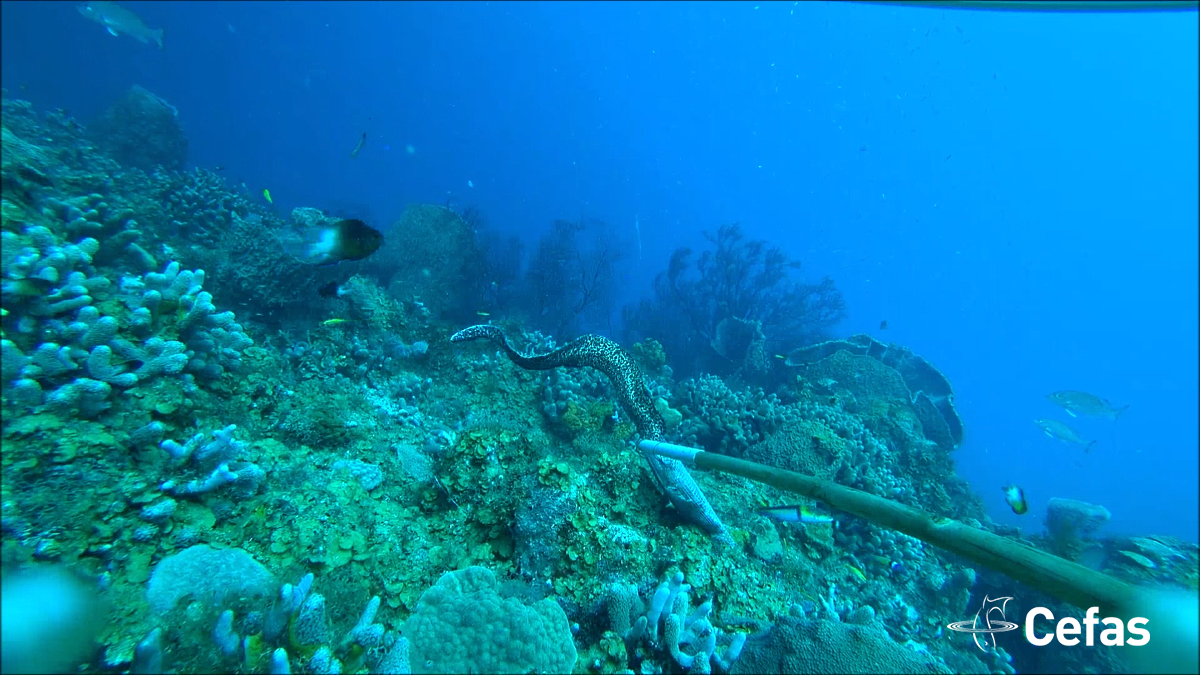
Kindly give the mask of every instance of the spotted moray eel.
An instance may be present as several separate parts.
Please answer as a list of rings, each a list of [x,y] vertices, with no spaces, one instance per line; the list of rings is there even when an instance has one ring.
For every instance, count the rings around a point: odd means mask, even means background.
[[[485,339],[497,344],[512,362],[526,370],[547,370],[557,367],[575,367],[590,366],[604,373],[614,385],[620,404],[634,422],[640,435],[645,439],[662,440],[665,426],[663,419],[653,404],[641,370],[618,344],[604,337],[593,334],[584,335],[546,354],[538,355],[525,355],[515,350],[499,327],[489,325],[474,325],[458,331],[450,339],[451,343]],[[733,542],[728,531],[682,463],[677,460],[645,454],[652,470],[670,500],[685,518],[699,525],[723,543]]]

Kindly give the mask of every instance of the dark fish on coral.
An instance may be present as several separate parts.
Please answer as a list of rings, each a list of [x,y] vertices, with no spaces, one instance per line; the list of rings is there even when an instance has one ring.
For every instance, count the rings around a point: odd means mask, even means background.
[[[332,265],[344,261],[362,260],[372,254],[382,245],[384,237],[380,232],[358,219],[343,219],[326,226],[313,227],[303,232],[301,241],[290,246],[290,253],[303,263],[317,266]]]
[[[338,298],[344,296],[347,292],[342,286],[342,282],[333,281],[326,284],[318,289],[318,296],[326,298]]]
[[[30,298],[43,297],[53,289],[53,282],[38,278],[26,278],[24,279],[11,280],[5,279],[0,285],[0,295],[11,298]]]
[[[83,4],[77,7],[78,11],[85,17],[103,25],[109,33],[114,36],[125,34],[145,44],[153,42],[161,49],[163,48],[163,29],[150,29],[137,14],[120,6],[116,2],[94,1]]]
[[[879,328],[881,330],[887,330],[888,326],[888,321],[883,319],[880,323]]]
[[[1079,433],[1069,426],[1059,421],[1046,419],[1038,419],[1033,422],[1049,437],[1069,444],[1084,446],[1085,452],[1089,451],[1097,441],[1086,441]]]
[[[1053,403],[1062,407],[1070,416],[1075,417],[1081,414],[1087,416],[1104,418],[1116,420],[1130,407],[1126,405],[1118,408],[1105,399],[1082,391],[1062,390],[1049,394],[1045,397]]]
[[[1022,488],[1015,485],[1010,485],[1002,488],[1006,501],[1015,514],[1022,515],[1026,513],[1028,509],[1027,502]]]
[[[357,144],[351,153],[350,158],[355,158],[359,153],[365,144],[367,137],[366,132],[363,132],[361,137]]]

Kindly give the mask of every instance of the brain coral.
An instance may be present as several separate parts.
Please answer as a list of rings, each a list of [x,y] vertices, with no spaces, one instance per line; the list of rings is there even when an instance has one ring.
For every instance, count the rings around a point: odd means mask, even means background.
[[[469,672],[512,673],[571,673],[577,658],[567,615],[555,601],[546,598],[528,606],[516,599],[501,597],[496,590],[496,578],[489,569],[473,566],[445,574],[421,596],[413,613],[403,625],[403,634],[411,644],[410,662],[414,673],[465,673]]]
[[[931,656],[908,648],[892,640],[879,623],[861,625],[825,620],[806,620],[782,616],[766,636],[748,641],[739,660],[733,666],[731,673],[909,673],[914,674],[951,672]]]
[[[182,599],[189,596],[217,606],[231,598],[257,596],[266,597],[273,591],[271,574],[247,552],[238,548],[217,549],[204,544],[198,544],[163,558],[154,569],[147,588],[147,601],[155,613],[162,614],[171,610]]]

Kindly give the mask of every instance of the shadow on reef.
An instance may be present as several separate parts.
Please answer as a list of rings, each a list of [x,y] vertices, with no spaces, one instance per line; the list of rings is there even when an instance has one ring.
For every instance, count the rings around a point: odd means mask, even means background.
[[[481,217],[426,205],[410,205],[375,258],[329,268],[304,268],[275,245],[277,233],[330,217],[316,208],[298,208],[285,217],[212,171],[184,168],[175,110],[136,91],[94,129],[8,98],[3,99],[0,242],[1,561],[6,572],[46,565],[70,569],[108,604],[87,672],[204,672],[467,671],[660,672],[840,668],[981,672],[1111,668],[1105,648],[1052,657],[979,650],[970,637],[942,630],[974,612],[972,595],[1007,582],[911,537],[842,513],[823,524],[785,523],[759,515],[757,507],[795,503],[795,497],[733,477],[655,468],[632,444],[639,431],[618,387],[597,367],[527,371],[491,345],[454,345],[447,339],[470,319],[501,328],[522,357],[553,353],[556,339],[534,330],[519,246],[487,229]],[[763,312],[734,319],[709,306],[703,340],[672,345],[645,338],[621,350],[666,440],[799,470],[1044,547],[1122,578],[1195,586],[1195,545],[1152,538],[1102,539],[1100,510],[1063,502],[1043,536],[997,527],[953,468],[952,453],[962,438],[948,382],[902,348],[854,339],[793,369],[773,359],[769,377],[757,381],[745,358],[788,332]],[[577,245],[590,264],[544,271],[547,279],[607,278],[616,264],[564,227],[545,247]],[[577,330],[603,321],[569,292],[553,300],[553,325]],[[692,365],[700,348],[725,363],[726,379],[700,369],[677,377],[667,359]],[[828,285],[794,297],[821,316],[836,318],[836,298]],[[700,499],[718,516],[732,547],[687,516]],[[725,233],[726,249],[762,263],[769,252]],[[824,338],[819,319],[793,345]],[[141,151],[119,141],[141,134]]]

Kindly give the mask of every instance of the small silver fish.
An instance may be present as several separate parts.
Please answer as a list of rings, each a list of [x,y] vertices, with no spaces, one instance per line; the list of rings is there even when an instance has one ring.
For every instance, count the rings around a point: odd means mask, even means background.
[[[794,505],[784,505],[757,509],[757,514],[782,522],[796,522],[806,524],[832,524],[834,520],[832,516],[815,512],[804,506]]]
[[[1064,408],[1068,414],[1074,417],[1080,414],[1087,416],[1117,420],[1130,406],[1115,407],[1107,400],[1086,392],[1069,390],[1052,392],[1045,397],[1051,402]]]
[[[114,36],[125,34],[145,44],[153,42],[163,50],[163,29],[150,29],[137,14],[120,6],[114,2],[95,0],[76,7],[84,17],[102,24],[110,34]]]
[[[1077,432],[1074,429],[1063,423],[1055,420],[1043,419],[1038,419],[1033,422],[1050,438],[1069,444],[1079,445],[1084,447],[1085,452],[1088,452],[1097,441],[1087,441]]]

